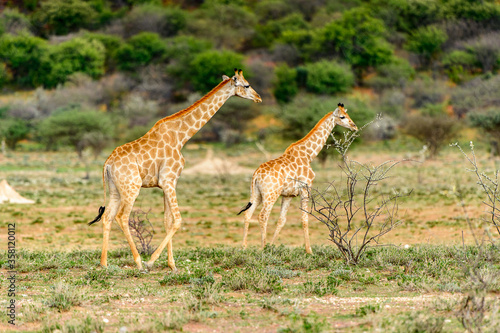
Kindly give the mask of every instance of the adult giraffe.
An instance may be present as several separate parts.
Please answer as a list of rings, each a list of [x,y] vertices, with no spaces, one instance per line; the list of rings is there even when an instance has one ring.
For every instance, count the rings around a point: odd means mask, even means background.
[[[262,101],[261,97],[253,90],[245,79],[241,70],[235,70],[235,75],[231,78],[223,74],[222,82],[206,95],[189,107],[174,114],[160,120],[141,138],[118,147],[111,154],[105,162],[103,170],[104,204],[106,204],[106,184],[109,188],[110,200],[107,209],[103,205],[99,209],[99,214],[89,225],[99,221],[103,216],[103,243],[101,259],[101,265],[107,268],[107,256],[109,237],[112,222],[115,218],[123,231],[131,249],[135,261],[139,269],[143,269],[143,263],[134,243],[129,228],[129,217],[134,203],[142,187],[160,187],[164,193],[164,222],[167,234],[148,262],[144,262],[146,269],[150,269],[167,245],[168,253],[168,265],[172,270],[176,270],[172,249],[172,237],[181,225],[181,217],[176,196],[176,184],[184,165],[184,158],[181,153],[182,147],[194,134],[198,132],[231,96],[235,95],[258,103]]]
[[[251,194],[250,201],[244,209],[240,211],[238,215],[245,211],[244,226],[243,247],[247,247],[247,237],[250,219],[255,209],[262,203],[263,207],[258,217],[261,230],[261,246],[265,247],[267,225],[271,210],[278,198],[282,196],[281,212],[271,244],[273,243],[286,221],[286,215],[292,198],[300,195],[301,199],[302,216],[306,253],[312,253],[309,240],[307,207],[308,195],[307,187],[311,187],[315,175],[309,163],[319,154],[336,124],[357,131],[357,126],[350,118],[343,104],[339,103],[337,108],[323,117],[309,133],[302,139],[290,145],[280,157],[264,163],[254,172],[251,183]]]

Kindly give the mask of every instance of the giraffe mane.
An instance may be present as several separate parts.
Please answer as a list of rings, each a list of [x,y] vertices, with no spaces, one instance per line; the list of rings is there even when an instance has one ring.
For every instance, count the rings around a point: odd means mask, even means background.
[[[327,118],[333,114],[333,111],[332,111],[328,113],[327,113],[315,126],[307,135],[298,141],[294,143],[291,144],[285,151],[285,153],[292,149],[295,146],[302,143],[310,138],[317,129],[320,126],[325,122]]]
[[[204,96],[190,106],[171,115],[163,118],[158,122],[163,122],[168,120],[172,120],[181,117],[186,114],[190,112],[190,111],[206,101],[206,100],[214,94],[230,81],[230,79],[226,79],[220,83]]]

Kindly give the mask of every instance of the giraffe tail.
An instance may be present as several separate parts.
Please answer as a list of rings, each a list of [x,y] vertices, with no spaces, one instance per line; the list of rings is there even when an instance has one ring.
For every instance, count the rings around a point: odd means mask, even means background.
[[[104,200],[104,206],[99,207],[99,211],[97,216],[95,219],[88,223],[89,226],[95,223],[100,221],[103,215],[105,210],[106,196],[106,190],[107,182],[109,175],[109,169],[108,171],[107,166],[106,163],[103,172],[103,177],[102,175],[103,180]]]
[[[251,207],[252,203],[250,201],[246,206],[246,207],[241,210],[237,215],[239,215],[243,212],[247,210]]]
[[[102,216],[103,215],[105,210],[105,206],[101,206],[99,209],[99,212],[96,218],[92,221],[87,224],[90,225],[91,225],[95,223],[100,221]]]

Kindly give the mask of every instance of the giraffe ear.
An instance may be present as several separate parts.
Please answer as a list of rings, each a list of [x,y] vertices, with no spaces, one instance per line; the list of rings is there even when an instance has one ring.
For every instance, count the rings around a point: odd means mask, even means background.
[[[337,108],[333,111],[333,115],[335,116],[338,116],[339,112],[339,108]]]
[[[223,81],[231,79],[226,75],[223,75],[222,77]]]

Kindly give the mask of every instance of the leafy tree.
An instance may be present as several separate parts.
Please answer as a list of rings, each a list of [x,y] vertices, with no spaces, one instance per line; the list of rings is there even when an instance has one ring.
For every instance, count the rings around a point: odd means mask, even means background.
[[[204,40],[191,36],[175,36],[177,37],[170,38],[166,40],[166,57],[169,61],[167,68],[167,72],[176,78],[181,79],[177,84],[181,85],[190,79],[191,69],[190,70],[191,63],[195,57],[199,54],[212,48],[212,44],[210,41]]]
[[[257,18],[253,12],[242,6],[238,6],[234,1],[228,1],[227,5],[216,1],[207,1],[196,11],[192,13],[190,18],[187,23],[187,29],[191,34],[203,39],[211,40],[216,47],[222,49],[242,50],[249,45],[254,35],[254,28],[257,22]]]
[[[10,34],[6,34],[0,37],[0,62],[4,63],[11,74],[14,82],[22,86],[36,86],[42,83],[44,78],[50,70],[50,66],[48,61],[49,55],[49,46],[47,42],[40,38],[31,36],[25,33],[15,36]]]
[[[340,92],[345,92],[351,89],[354,84],[354,76],[348,65],[335,62],[323,60],[318,62],[304,65],[307,73],[306,86],[308,91],[320,94],[334,94]]]
[[[409,135],[417,139],[427,146],[430,158],[435,158],[443,146],[444,148],[457,134],[459,128],[457,119],[449,116],[441,112],[437,115],[425,114],[416,114],[408,116],[403,123],[404,131]]]
[[[468,113],[468,118],[472,126],[480,128],[484,130],[490,137],[491,152],[492,156],[496,156],[500,155],[500,109],[494,108],[489,110],[486,112],[472,112]]]
[[[116,65],[116,51],[120,48],[124,41],[119,37],[109,34],[88,32],[82,36],[90,41],[97,41],[101,43],[105,48],[105,66],[107,70],[113,70]]]
[[[93,78],[98,78],[104,74],[105,54],[105,48],[99,41],[95,40],[91,41],[84,38],[78,37],[54,46],[50,53],[51,65],[51,70],[44,84],[49,87],[53,87],[60,83],[64,83],[70,75],[77,72],[81,72],[86,74]]]
[[[286,103],[290,102],[293,98],[298,92],[297,77],[297,73],[296,69],[290,68],[285,64],[278,66],[275,70],[275,77],[274,88],[273,92],[276,99],[280,102]]]
[[[72,146],[75,150],[80,158],[83,157],[82,153],[85,148],[90,147],[94,148],[102,147],[101,143],[97,143],[99,138],[105,141],[110,139],[113,135],[114,127],[112,120],[106,113],[95,111],[84,111],[76,109],[64,110],[57,112],[40,122],[38,126],[38,135],[46,145],[48,149],[53,149],[59,145],[65,145]]]
[[[391,62],[386,64],[380,65],[377,69],[377,76],[376,76],[368,80],[369,85],[380,91],[384,89],[391,88],[395,88],[404,87],[407,81],[413,78],[415,74],[415,70],[413,68],[406,59],[394,57]]]
[[[37,25],[46,29],[49,34],[64,35],[82,28],[90,28],[95,22],[97,16],[97,12],[92,7],[90,3],[82,0],[51,0],[41,2],[40,8],[35,15],[34,20],[36,21]]]
[[[421,63],[424,67],[428,67],[433,59],[435,59],[437,55],[441,50],[442,45],[446,42],[447,38],[448,38],[446,32],[439,28],[435,26],[426,26],[418,29],[411,33],[407,43],[406,47],[409,51],[413,52],[418,55]]]
[[[360,7],[356,7],[343,13],[341,19],[332,22],[328,24],[314,36],[314,39],[311,44],[311,54],[316,56],[325,57],[331,57],[332,54],[340,57],[353,66],[357,73],[359,79],[366,68],[373,66],[378,66],[390,62],[393,53],[391,45],[384,38],[386,29],[383,21],[374,17],[368,8]]]
[[[463,82],[467,77],[467,71],[471,71],[475,67],[476,61],[475,55],[470,52],[465,51],[461,50],[454,50],[444,56],[442,60],[442,64],[445,69],[445,72],[448,76],[453,82],[458,83]]]
[[[234,68],[241,68],[244,57],[240,54],[230,51],[220,51],[210,50],[201,53],[196,56],[191,63],[191,82],[195,90],[204,93],[208,92],[221,82],[221,78],[223,74],[232,75]]]
[[[276,39],[280,38],[284,31],[309,30],[309,25],[300,14],[294,13],[282,18],[277,20],[273,20],[268,22],[264,25],[258,25],[256,28],[256,35],[252,41],[255,46],[259,47],[266,46],[270,46]]]
[[[157,33],[143,32],[132,37],[117,50],[116,56],[118,63],[118,67],[123,70],[130,70],[128,71],[136,70],[138,66],[143,66],[163,60],[166,54],[166,46],[164,42]]]
[[[2,119],[0,126],[0,138],[5,140],[5,142],[10,149],[15,150],[18,142],[22,140],[27,138],[30,130],[26,122],[20,119],[10,118],[6,119]]]

